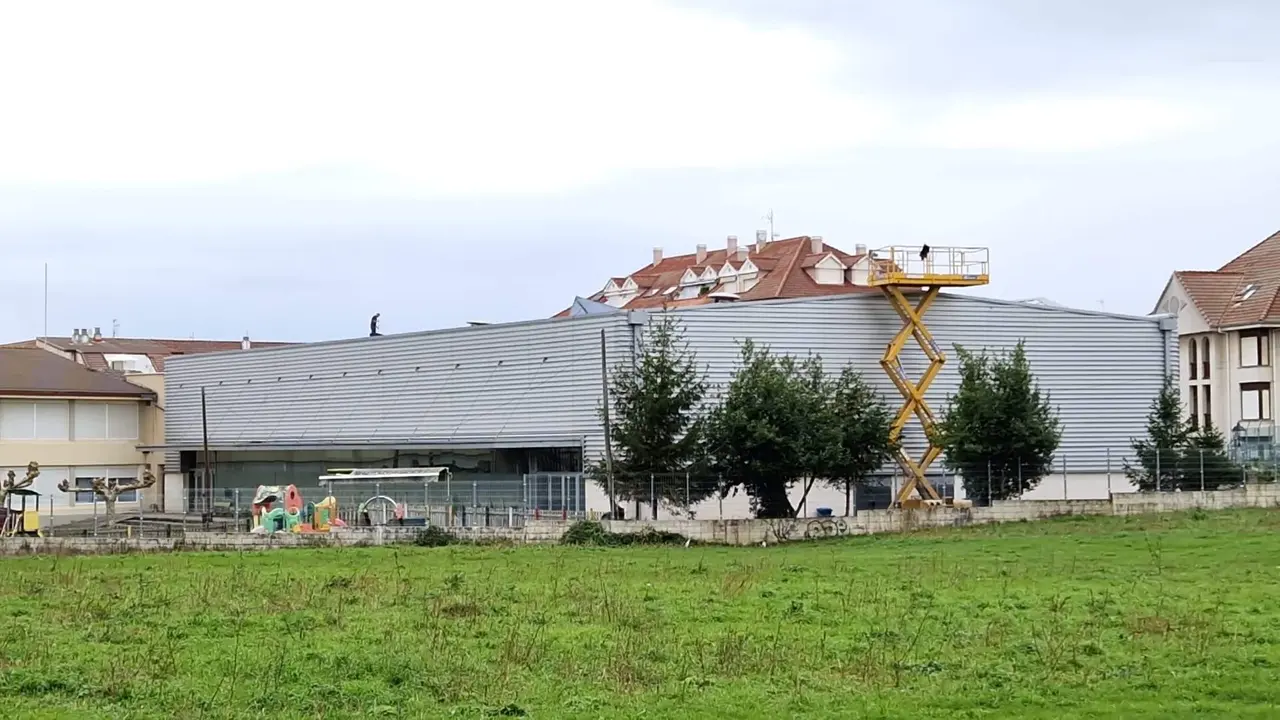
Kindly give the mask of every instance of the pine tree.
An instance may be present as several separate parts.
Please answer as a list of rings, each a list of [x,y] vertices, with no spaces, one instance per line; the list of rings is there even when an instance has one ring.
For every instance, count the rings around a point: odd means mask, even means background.
[[[1016,497],[1034,488],[1052,469],[1053,458],[1061,439],[1060,423],[1047,393],[1040,390],[1032,372],[1023,343],[1019,342],[1010,353],[1002,355],[973,354],[958,346],[961,381],[958,391],[950,400],[944,416],[937,426],[934,442],[944,449],[947,466],[962,476],[968,495],[975,499],[1006,499]]]
[[[1184,465],[1188,466],[1184,472],[1179,486],[1184,490],[1216,490],[1223,486],[1236,484],[1242,481],[1242,467],[1232,461],[1227,453],[1225,437],[1212,423],[1208,423],[1192,434],[1188,440]]]
[[[699,409],[706,391],[705,379],[685,341],[682,328],[674,315],[667,313],[661,315],[647,327],[641,339],[637,363],[624,362],[615,368],[609,383],[609,398],[611,402],[611,441],[614,458],[613,467],[614,491],[619,499],[649,501],[655,493],[658,500],[678,505],[698,502],[711,494],[715,489],[687,483],[685,473],[695,470],[701,453],[704,425]],[[598,463],[590,469],[598,482],[608,491],[607,469]]]
[[[1184,414],[1177,387],[1172,376],[1166,375],[1160,392],[1151,404],[1147,420],[1146,438],[1131,440],[1136,464],[1125,461],[1125,475],[1143,490],[1171,490],[1184,484],[1184,455],[1194,432]],[[1200,483],[1196,474],[1195,486]]]

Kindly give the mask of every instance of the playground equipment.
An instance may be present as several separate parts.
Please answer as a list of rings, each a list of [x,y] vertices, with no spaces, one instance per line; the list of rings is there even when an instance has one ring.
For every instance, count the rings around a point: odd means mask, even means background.
[[[41,493],[25,488],[9,489],[5,501],[4,507],[0,509],[0,536],[6,537],[23,536],[35,537],[43,535],[40,525],[40,511]],[[21,499],[19,507],[14,508],[15,498]],[[30,508],[28,502],[32,500]]]
[[[895,417],[890,430],[890,437],[897,441],[913,413],[923,429],[926,443],[925,451],[918,460],[911,457],[906,448],[900,447],[896,459],[907,478],[895,499],[895,505],[902,506],[943,500],[925,476],[929,467],[942,452],[932,441],[936,419],[925,399],[925,393],[944,365],[945,357],[922,319],[942,287],[960,287],[984,285],[989,282],[988,248],[934,247],[925,245],[918,247],[891,246],[874,251],[871,256],[869,285],[880,288],[902,320],[904,325],[887,347],[880,364],[904,399],[904,403]],[[919,380],[914,382],[905,374],[899,357],[908,339],[913,336],[931,363]],[[914,304],[907,298],[907,292],[918,297]]]
[[[296,486],[258,486],[252,504],[252,532],[266,534],[281,532],[306,533],[327,533],[334,527],[341,527],[345,525],[337,516],[338,510],[337,500],[330,496],[315,504],[305,504]],[[280,502],[278,507],[272,506]]]
[[[388,520],[393,520],[398,524],[426,524],[426,516],[409,517],[409,504],[384,494],[382,483],[400,483],[402,488],[404,483],[421,484],[423,489],[421,509],[425,512],[426,484],[442,481],[448,483],[453,475],[448,467],[430,467],[425,468],[352,468],[330,469],[318,479],[329,495],[333,495],[335,483],[341,487],[359,488],[358,492],[372,491],[369,497],[358,505],[353,523],[368,526],[388,524]]]

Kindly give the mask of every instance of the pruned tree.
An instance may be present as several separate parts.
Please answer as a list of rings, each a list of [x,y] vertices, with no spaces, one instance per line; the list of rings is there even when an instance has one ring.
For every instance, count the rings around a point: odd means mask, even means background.
[[[799,436],[797,448],[799,476],[804,483],[800,501],[794,509],[794,515],[798,516],[814,484],[820,480],[824,481],[834,476],[844,457],[841,433],[841,418],[832,400],[837,384],[827,376],[820,356],[811,356],[798,363],[783,363],[791,370]]]
[[[1052,469],[1053,456],[1061,440],[1060,424],[1047,393],[1041,391],[1031,371],[1023,343],[1019,342],[1011,352],[997,355],[975,354],[957,346],[961,381],[958,391],[950,400],[941,420],[936,425],[933,441],[945,451],[946,465],[962,476],[968,494],[974,498],[1009,499],[1034,488]]]
[[[714,488],[686,483],[685,473],[692,472],[699,461],[703,439],[703,420],[699,412],[706,390],[704,375],[697,365],[696,356],[688,347],[681,325],[674,314],[663,313],[647,327],[641,339],[637,361],[619,364],[611,375],[608,392],[611,409],[611,440],[613,451],[614,490],[619,498],[637,501],[654,499],[674,505],[698,502],[714,493]],[[608,489],[606,469],[598,463],[589,469],[601,485]]]
[[[707,422],[707,452],[712,468],[732,487],[741,487],[750,498],[753,511],[760,518],[792,518],[796,513],[788,493],[798,480],[806,480],[806,491],[817,478],[827,477],[839,456],[839,436],[826,399],[831,387],[824,375],[820,358],[812,357],[800,362],[789,356],[779,357],[747,340],[741,345],[741,365],[717,406],[710,413]]]
[[[1131,443],[1136,463],[1124,462],[1125,475],[1142,490],[1172,490],[1181,486],[1185,453],[1194,431],[1185,415],[1176,383],[1171,375],[1166,375],[1160,391],[1151,403],[1147,419],[1146,436],[1140,439],[1134,438]]]
[[[39,465],[35,460],[28,463],[24,477],[18,479],[15,472],[11,470],[7,472],[6,478],[0,481],[0,507],[7,507],[8,499],[12,492],[28,488],[32,485],[40,473]]]
[[[829,398],[831,413],[838,431],[840,455],[828,474],[828,483],[845,491],[845,516],[851,514],[856,489],[865,486],[867,478],[892,460],[899,444],[890,438],[890,428],[894,413],[876,390],[851,366],[846,366],[833,384]]]
[[[131,482],[122,482],[115,478],[92,478],[90,488],[82,488],[73,486],[67,479],[59,482],[58,489],[65,493],[71,493],[91,491],[104,503],[105,515],[105,521],[108,526],[114,523],[115,509],[116,503],[121,495],[130,492],[139,491],[155,485],[156,479],[150,469],[144,469],[141,479]]]

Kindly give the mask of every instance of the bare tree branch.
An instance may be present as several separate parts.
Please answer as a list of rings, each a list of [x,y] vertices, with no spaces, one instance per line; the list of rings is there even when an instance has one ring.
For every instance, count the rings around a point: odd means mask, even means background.
[[[64,493],[87,492],[93,492],[104,502],[106,513],[106,522],[108,526],[114,522],[115,506],[118,499],[122,494],[148,488],[155,484],[156,479],[149,468],[144,468],[142,478],[133,482],[122,482],[115,478],[92,478],[90,487],[86,488],[73,486],[68,480],[64,480],[58,484],[58,489]]]
[[[16,479],[16,474],[13,470],[8,471],[6,479],[0,482],[0,506],[5,506],[10,495],[13,491],[25,489],[31,486],[40,473],[38,462],[30,461],[27,467],[25,476],[21,480]]]

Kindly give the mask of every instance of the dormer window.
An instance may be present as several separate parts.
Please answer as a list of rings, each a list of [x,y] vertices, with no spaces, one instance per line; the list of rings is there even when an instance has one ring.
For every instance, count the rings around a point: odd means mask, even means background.
[[[1233,306],[1238,306],[1252,297],[1258,289],[1256,284],[1250,283],[1245,286],[1236,296]]]

